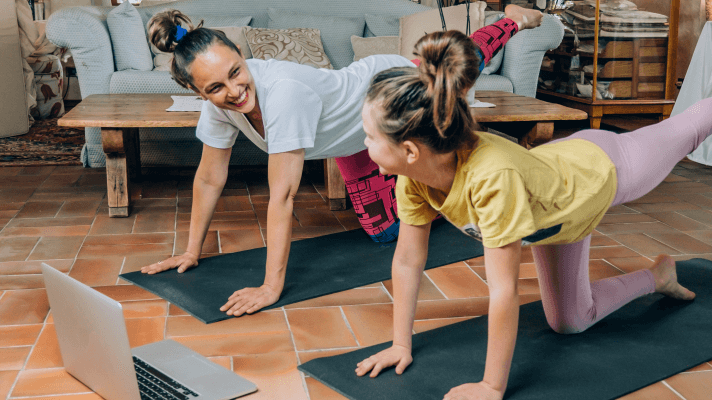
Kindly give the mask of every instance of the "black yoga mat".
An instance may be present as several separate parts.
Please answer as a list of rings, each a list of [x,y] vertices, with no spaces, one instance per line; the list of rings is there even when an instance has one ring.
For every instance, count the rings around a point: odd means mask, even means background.
[[[712,359],[712,262],[700,259],[677,263],[680,283],[697,293],[696,299],[690,302],[676,300],[657,294],[642,297],[621,308],[582,333],[570,335],[556,334],[547,324],[540,301],[521,306],[519,331],[505,399],[550,400],[600,400],[615,399]],[[390,368],[376,378],[357,377],[354,371],[358,362],[390,346],[390,342],[331,357],[313,359],[298,368],[350,399],[356,400],[401,399],[441,399],[452,388],[465,383],[482,381],[487,341],[487,315],[418,334],[413,336],[413,362],[400,377]]]
[[[283,291],[277,303],[264,309],[269,309],[385,280],[391,279],[391,266],[396,243],[376,244],[361,229],[292,242]],[[180,274],[174,269],[153,275],[143,274],[139,271],[119,275],[124,279],[169,301],[205,323],[211,323],[231,318],[219,309],[235,291],[247,287],[255,287],[263,284],[265,275],[266,247],[202,259],[199,266]],[[484,251],[481,243],[464,234],[443,219],[432,222],[426,267],[428,269],[482,256]]]

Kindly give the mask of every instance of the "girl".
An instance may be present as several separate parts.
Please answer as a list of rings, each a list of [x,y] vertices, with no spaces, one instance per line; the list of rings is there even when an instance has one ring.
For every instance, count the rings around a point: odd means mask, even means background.
[[[426,260],[430,222],[438,212],[467,234],[483,242],[486,271],[490,294],[487,356],[483,381],[455,387],[445,395],[445,399],[502,399],[506,386],[517,334],[519,303],[517,288],[521,247],[531,245],[539,279],[543,306],[550,326],[558,333],[580,333],[619,307],[644,294],[655,292],[690,301],[695,295],[677,283],[675,264],[669,255],[658,256],[651,268],[589,283],[588,266],[591,233],[609,208],[639,198],[657,186],[683,157],[697,147],[712,131],[712,99],[703,100],[684,113],[656,124],[622,135],[600,130],[587,130],[531,150],[490,134],[474,131],[476,127],[464,97],[474,82],[476,58],[473,42],[457,31],[430,33],[417,43],[414,51],[421,63],[418,68],[395,68],[376,74],[368,91],[362,113],[368,153],[383,174],[399,174],[395,192],[402,224],[392,266],[394,297],[394,337],[392,347],[357,363],[356,375],[376,377],[383,368],[394,366],[400,375],[411,362],[411,338],[419,281]]]
[[[399,55],[381,55],[368,57],[340,70],[317,69],[287,61],[244,59],[240,50],[221,32],[191,25],[189,18],[174,9],[154,15],[148,24],[150,41],[160,50],[174,53],[170,74],[179,84],[196,92],[205,100],[196,131],[197,136],[205,145],[194,183],[189,242],[185,253],[142,268],[141,272],[152,274],[173,268],[180,272],[197,265],[201,250],[215,207],[227,178],[228,162],[237,134],[241,131],[255,144],[268,153],[268,178],[270,190],[267,218],[267,249],[266,274],[263,286],[236,291],[220,309],[230,315],[237,316],[254,312],[277,301],[283,288],[291,238],[293,199],[299,186],[304,160],[334,157],[347,184],[364,191],[349,193],[363,227],[376,242],[393,240],[399,233],[393,191],[395,177],[388,178],[378,173],[378,167],[369,158],[365,148],[361,116],[363,98],[371,78],[377,73],[392,67],[414,67],[413,63]],[[472,40],[479,40],[483,66],[517,30],[536,27],[541,23],[541,12],[510,5],[505,11],[505,18],[474,33]]]

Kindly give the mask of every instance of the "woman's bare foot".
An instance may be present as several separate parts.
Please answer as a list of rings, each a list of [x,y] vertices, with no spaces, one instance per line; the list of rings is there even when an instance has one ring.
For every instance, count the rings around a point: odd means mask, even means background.
[[[677,278],[675,261],[668,255],[659,255],[655,260],[653,265],[650,269],[655,279],[655,291],[670,297],[683,300],[691,300],[695,298],[695,293],[692,292],[679,284]]]
[[[524,8],[513,4],[505,6],[505,17],[511,19],[517,23],[519,30],[526,29],[535,28],[541,25],[543,15],[541,11],[537,10]]]

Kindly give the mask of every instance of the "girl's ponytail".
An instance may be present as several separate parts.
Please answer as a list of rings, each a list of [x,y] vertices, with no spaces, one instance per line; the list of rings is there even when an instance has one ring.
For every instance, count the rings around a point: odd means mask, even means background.
[[[414,52],[420,61],[418,68],[393,68],[377,74],[373,79],[365,101],[379,103],[383,112],[377,124],[379,131],[387,135],[396,143],[411,139],[416,139],[438,153],[446,153],[462,147],[474,147],[478,139],[474,132],[478,127],[471,114],[469,105],[466,100],[467,91],[472,87],[479,73],[478,65],[480,61],[477,55],[475,44],[464,33],[457,31],[429,33],[416,43]]]

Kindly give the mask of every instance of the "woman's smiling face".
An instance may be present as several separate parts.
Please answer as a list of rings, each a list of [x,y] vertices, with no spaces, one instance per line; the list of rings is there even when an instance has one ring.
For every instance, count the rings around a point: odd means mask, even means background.
[[[244,114],[253,110],[256,103],[256,94],[254,80],[243,57],[235,51],[221,43],[210,45],[207,51],[196,56],[189,68],[193,81],[195,91],[219,108],[236,111]]]

